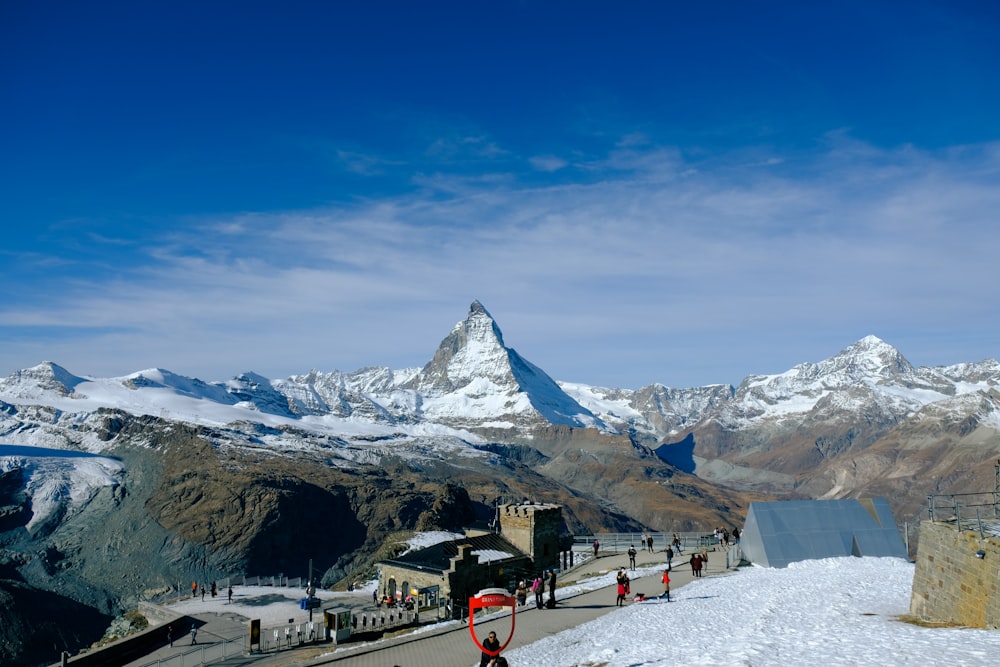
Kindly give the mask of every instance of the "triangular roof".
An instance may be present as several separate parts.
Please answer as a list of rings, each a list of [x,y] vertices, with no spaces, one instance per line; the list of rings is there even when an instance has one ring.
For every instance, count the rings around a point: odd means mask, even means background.
[[[906,549],[886,500],[882,498],[870,499],[802,500],[751,503],[744,528],[741,532],[740,543],[744,557],[754,564],[771,567],[784,567],[793,562],[804,560],[843,556],[884,556],[908,558]]]

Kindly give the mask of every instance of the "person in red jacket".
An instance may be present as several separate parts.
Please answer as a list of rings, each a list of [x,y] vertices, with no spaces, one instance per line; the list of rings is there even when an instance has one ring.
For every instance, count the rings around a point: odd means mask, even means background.
[[[662,577],[662,581],[664,588],[664,592],[662,597],[666,598],[667,602],[671,602],[670,595],[670,584],[669,569],[665,569]]]
[[[621,568],[616,576],[617,588],[616,606],[624,606],[625,598],[628,592],[629,580],[624,568]]]

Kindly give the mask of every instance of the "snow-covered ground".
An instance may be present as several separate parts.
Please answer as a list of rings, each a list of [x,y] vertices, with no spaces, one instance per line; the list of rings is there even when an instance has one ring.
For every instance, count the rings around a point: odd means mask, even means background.
[[[783,569],[748,567],[728,575],[699,579],[673,591],[673,602],[632,603],[585,624],[505,653],[512,667],[674,667],[684,665],[790,667],[818,663],[828,666],[883,665],[914,665],[983,666],[1000,661],[1000,631],[954,628],[926,628],[900,621],[898,617],[908,613],[914,565],[900,559],[847,557],[799,562]],[[223,609],[281,623],[302,593],[291,588],[286,600],[279,599],[280,589],[268,589],[272,604],[254,601],[251,608],[241,604],[252,599],[252,589],[239,589],[235,604]],[[609,572],[560,589],[560,598],[610,585],[615,573]],[[187,600],[174,608],[185,613],[219,610],[221,601]],[[658,568],[639,568],[644,593],[658,591]],[[345,595],[370,599],[371,589]]]
[[[845,557],[801,562],[782,569],[751,567],[727,576],[702,578],[673,592],[673,603],[640,602],[614,611],[598,619],[506,653],[512,667],[655,667],[705,665],[731,666],[872,665],[919,665],[982,666],[1000,662],[1000,631],[919,627],[897,619],[908,612],[914,565],[899,559]]]

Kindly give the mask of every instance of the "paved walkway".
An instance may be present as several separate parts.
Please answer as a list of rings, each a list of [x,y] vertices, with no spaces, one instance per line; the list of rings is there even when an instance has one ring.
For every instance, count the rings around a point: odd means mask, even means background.
[[[465,667],[478,664],[479,652],[472,641],[467,624],[448,624],[436,629],[433,625],[420,632],[408,633],[379,642],[348,644],[349,648],[332,653],[334,646],[328,643],[293,648],[267,654],[242,655],[242,641],[230,648],[238,654],[214,664],[229,667],[311,667],[323,665],[342,667]],[[566,629],[578,626],[615,610],[616,591],[614,584],[600,589],[563,597],[557,587],[558,608],[537,610],[532,603],[518,611],[515,621],[515,634],[507,650],[518,648]],[[247,631],[247,618],[235,613],[193,614],[198,624],[198,645],[243,637]],[[145,667],[163,660],[166,665],[199,663],[191,652],[189,625],[177,629],[173,648],[164,646],[138,660],[128,663],[126,667]],[[614,571],[629,564],[626,553],[602,553],[599,558],[589,559],[560,575],[560,587],[594,576]],[[659,567],[665,563],[665,553],[640,551],[636,557],[639,569],[657,566],[656,574],[633,579],[631,595],[640,592],[652,598],[662,592]],[[510,634],[511,621],[508,613],[475,624],[477,636],[484,637],[492,629],[502,641]],[[689,551],[675,559],[671,575],[673,592],[692,580],[692,575],[687,562]],[[705,575],[714,576],[725,572],[725,554],[720,551],[710,552],[710,563]],[[664,613],[672,613],[671,605],[664,605]]]
[[[332,646],[306,647],[258,658],[252,663],[254,667],[310,667],[324,665],[347,667],[466,667],[478,665],[479,651],[473,643],[467,625],[462,624],[440,631],[418,633],[330,654]],[[506,650],[518,648],[566,629],[578,626],[615,610],[616,590],[614,585],[562,599],[557,588],[558,608],[538,610],[531,605],[517,612],[514,637]],[[605,572],[614,571],[629,563],[626,554],[603,555],[590,560],[563,576],[569,582]],[[477,635],[482,638],[492,629],[502,641],[510,634],[510,614],[474,625]],[[673,593],[693,579],[686,555],[674,559],[671,588]],[[662,593],[662,584],[658,575],[635,578],[631,586],[632,595],[640,591],[650,597]],[[709,577],[725,572],[725,554],[717,551],[710,553],[709,569],[704,572]],[[664,553],[639,552],[636,565],[641,568],[664,563]],[[672,604],[663,604],[663,613],[672,613]],[[227,665],[247,664],[234,661]]]

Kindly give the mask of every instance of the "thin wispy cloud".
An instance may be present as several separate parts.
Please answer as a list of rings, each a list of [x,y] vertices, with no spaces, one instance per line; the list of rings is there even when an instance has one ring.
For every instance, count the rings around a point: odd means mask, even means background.
[[[0,311],[5,326],[39,326],[50,357],[82,374],[118,374],[154,365],[217,378],[250,369],[277,377],[314,368],[351,370],[364,365],[421,366],[472,299],[480,299],[498,319],[509,343],[559,379],[632,387],[655,381],[677,386],[740,381],[731,375],[735,355],[743,372],[779,372],[798,362],[822,359],[866,334],[878,334],[924,364],[969,361],[935,354],[941,321],[965,322],[956,329],[989,325],[984,310],[1000,296],[994,277],[1000,234],[993,220],[1000,196],[992,181],[1000,165],[995,145],[940,152],[877,149],[842,137],[822,153],[774,156],[770,169],[717,153],[710,162],[688,158],[678,148],[634,144],[591,160],[601,178],[549,185],[527,184],[514,171],[470,177],[441,171],[433,199],[415,192],[311,210],[210,217],[143,238],[148,259],[112,279],[82,276],[32,303],[8,302]],[[970,340],[970,348],[991,356],[982,341]],[[3,363],[24,365],[22,349]],[[61,340],[60,327],[72,327],[72,340]]]
[[[114,374],[156,365],[190,375],[221,377],[250,368],[271,377],[316,368],[421,365],[475,297],[498,317],[508,343],[559,379],[624,386],[737,382],[747,373],[783,371],[795,363],[824,358],[868,333],[884,337],[916,363],[945,363],[996,355],[994,308],[1000,140],[1000,56],[989,10],[947,5],[872,8],[864,3],[766,10],[743,3],[645,3],[633,12],[579,2],[570,13],[550,3],[471,3],[460,12],[433,5],[389,9],[378,2],[303,6],[290,30],[282,8],[240,13],[241,30],[204,31],[205,20],[229,18],[179,9],[169,27],[143,2],[126,12],[55,14],[27,4],[9,20],[12,38],[0,42],[17,75],[4,80],[1,218],[6,222],[0,250],[0,375],[48,358],[84,373]]]

